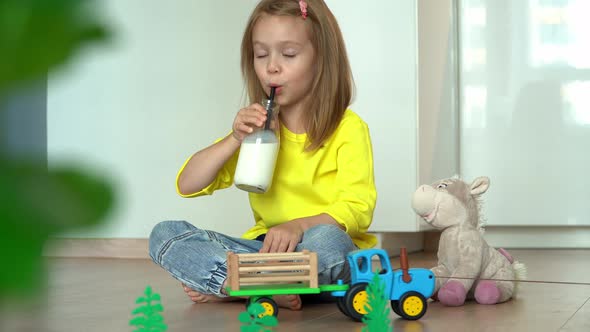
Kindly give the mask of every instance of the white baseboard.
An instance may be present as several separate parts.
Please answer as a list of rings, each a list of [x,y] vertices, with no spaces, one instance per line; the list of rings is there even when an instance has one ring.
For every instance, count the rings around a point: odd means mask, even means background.
[[[148,239],[127,239],[123,238],[97,239],[69,238],[57,238],[50,241],[44,250],[44,256],[51,257],[65,257],[74,258],[78,257],[95,258],[115,258],[150,259],[148,252]],[[374,233],[378,239],[378,243],[375,247],[385,249],[390,256],[399,256],[400,247],[405,246],[408,253],[420,251],[423,249],[423,233]]]
[[[134,239],[114,238],[106,239],[58,238],[50,241],[44,249],[44,256],[51,257],[64,257],[73,258],[77,257],[96,258],[115,258],[138,259],[150,259],[148,252],[148,239]]]
[[[485,236],[490,245],[496,247],[528,249],[532,248],[555,249],[590,248],[590,227],[555,227],[487,226]],[[150,259],[148,253],[148,239],[124,239],[120,238],[102,239],[74,239],[59,238],[51,240],[44,250],[44,256],[51,257],[73,257],[106,258]],[[408,253],[421,251],[425,249],[425,233],[420,232],[396,233],[382,232],[384,233],[373,233],[378,238],[377,248],[385,249],[391,257],[399,256],[400,248],[406,246]],[[434,242],[437,234],[433,232],[426,242]]]
[[[373,233],[373,235],[377,236],[378,242],[375,247],[385,249],[388,253],[390,257],[394,257],[399,256],[401,247],[406,247],[407,253],[422,251],[424,247],[424,234],[420,232],[395,233],[385,232],[380,233]]]
[[[538,227],[526,226],[486,226],[485,237],[486,241],[491,245],[495,247],[516,248],[536,248],[557,249],[562,248],[567,249],[574,248],[581,249],[590,248],[590,227],[576,227],[572,226],[562,227],[548,227],[542,226]]]

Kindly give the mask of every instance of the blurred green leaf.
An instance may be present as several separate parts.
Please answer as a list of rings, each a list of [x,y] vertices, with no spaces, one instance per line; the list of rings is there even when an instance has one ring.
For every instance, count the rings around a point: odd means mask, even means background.
[[[8,89],[18,84],[46,75],[48,70],[63,64],[70,59],[82,46],[93,42],[105,40],[109,35],[108,31],[97,20],[92,7],[94,1],[66,0],[1,0],[0,5],[0,53],[2,57],[0,64],[0,95]]]
[[[14,291],[34,291],[43,273],[41,258],[43,247],[49,236],[77,227],[96,225],[102,221],[114,200],[114,194],[109,185],[99,177],[88,175],[74,169],[47,170],[43,163],[25,162],[17,162],[0,158],[0,260],[2,264],[0,270],[0,295]]]
[[[245,323],[249,323],[252,319],[252,316],[247,312],[240,312],[239,316],[238,317],[239,322]]]
[[[253,303],[251,303],[247,308],[248,313],[253,316],[256,317],[261,314],[265,312],[265,310],[263,306],[259,303],[255,302]]]
[[[0,155],[0,299],[6,295],[35,295],[45,279],[42,252],[47,239],[54,234],[84,226],[98,225],[103,219],[114,201],[112,189],[105,180],[72,168],[48,171],[44,160],[39,162],[17,162]],[[98,22],[93,5],[97,3],[93,0],[0,0],[0,100],[19,85],[45,77],[49,71],[67,63],[85,45],[107,40],[109,36],[107,29]]]
[[[265,326],[271,327],[273,326],[277,326],[278,324],[278,319],[274,316],[262,316],[264,317],[260,318],[259,323]]]
[[[266,326],[270,327],[278,325],[278,319],[274,316],[270,316],[264,315],[261,317],[259,316],[265,312],[264,307],[260,303],[256,302],[252,302],[247,306],[247,311],[239,313],[238,320],[245,325],[241,325],[241,332],[254,331],[271,331],[264,328]]]

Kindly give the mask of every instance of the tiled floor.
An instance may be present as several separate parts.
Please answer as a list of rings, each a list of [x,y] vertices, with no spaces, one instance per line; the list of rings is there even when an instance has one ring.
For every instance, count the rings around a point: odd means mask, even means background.
[[[48,294],[45,307],[40,310],[21,310],[5,308],[0,323],[0,331],[50,331],[54,332],[75,331],[133,331],[128,324],[135,299],[141,295],[147,284],[162,296],[165,321],[168,325],[168,331],[240,331],[240,325],[236,317],[245,309],[242,302],[215,304],[192,304],[184,294],[178,283],[151,262],[142,260],[90,259],[52,259]],[[418,321],[405,321],[392,314],[394,321],[394,331],[573,331],[590,331],[590,250],[511,250],[512,254],[527,265],[530,281],[549,281],[553,283],[532,282],[523,284],[518,299],[499,305],[485,306],[472,303],[456,308],[445,307],[437,303],[430,303],[426,315]],[[363,325],[352,321],[341,314],[335,304],[313,304],[297,312],[282,310],[279,316],[280,323],[275,331],[361,331]],[[415,267],[430,267],[437,261],[433,254],[410,254],[410,266]],[[394,257],[393,264],[397,269],[397,261]]]

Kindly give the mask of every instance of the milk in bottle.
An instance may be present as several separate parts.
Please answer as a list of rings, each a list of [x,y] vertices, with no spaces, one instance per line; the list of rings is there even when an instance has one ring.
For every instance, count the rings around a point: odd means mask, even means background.
[[[277,157],[279,149],[279,138],[278,109],[271,100],[264,100],[262,105],[267,109],[267,121],[264,128],[260,129],[245,137],[241,144],[236,170],[234,176],[234,183],[237,188],[250,192],[257,193],[264,193],[269,189],[272,182]],[[271,93],[271,99],[275,93]]]

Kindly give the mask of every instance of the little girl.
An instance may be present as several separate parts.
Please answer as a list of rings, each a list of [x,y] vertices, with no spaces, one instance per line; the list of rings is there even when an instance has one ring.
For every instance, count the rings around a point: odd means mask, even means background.
[[[249,193],[255,224],[239,239],[208,230],[200,229],[184,221],[164,221],[155,226],[150,236],[149,251],[153,261],[181,281],[189,297],[196,302],[228,299],[225,288],[227,274],[226,253],[232,251],[238,253],[312,251],[318,254],[318,280],[320,284],[334,283],[338,279],[349,280],[349,270],[346,261],[346,254],[355,249],[372,247],[377,240],[366,232],[371,223],[376,200],[376,191],[374,183],[372,149],[368,127],[360,117],[347,108],[351,101],[353,82],[343,39],[335,18],[323,0],[262,0],[252,12],[243,37],[241,51],[241,66],[251,105],[237,112],[231,133],[188,158],[177,175],[177,191],[183,197],[196,197],[232,186],[241,140],[256,129],[265,125],[266,109],[256,102],[270,95],[271,86],[275,88],[275,103],[280,106],[280,146],[271,187],[265,194]],[[301,308],[300,296],[289,295],[273,297],[279,306],[297,310]]]

